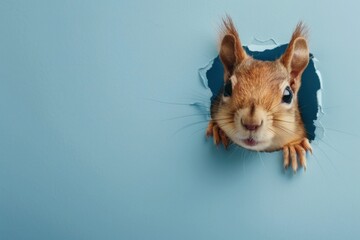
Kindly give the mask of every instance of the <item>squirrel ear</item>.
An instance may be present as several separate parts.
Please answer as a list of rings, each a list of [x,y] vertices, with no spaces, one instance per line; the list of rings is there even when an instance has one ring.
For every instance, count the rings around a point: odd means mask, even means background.
[[[246,58],[246,53],[242,47],[239,37],[231,18],[228,15],[227,18],[223,20],[224,26],[224,30],[223,30],[225,34],[221,42],[220,51],[219,55],[222,62],[224,66],[224,79],[226,80],[232,75],[237,64],[239,64],[242,60]]]
[[[290,42],[284,54],[280,59],[281,63],[285,66],[290,74],[291,78],[291,86],[296,93],[300,86],[301,76],[303,72],[308,64],[309,60],[309,51],[306,38],[305,39],[306,31],[305,26],[301,23],[299,23],[296,28],[293,34]]]

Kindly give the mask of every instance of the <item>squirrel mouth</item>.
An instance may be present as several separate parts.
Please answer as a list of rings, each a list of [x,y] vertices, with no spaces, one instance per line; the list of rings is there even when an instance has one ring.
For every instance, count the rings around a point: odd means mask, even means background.
[[[253,146],[257,145],[258,142],[254,140],[254,139],[250,137],[250,138],[243,140],[244,143],[249,146]]]

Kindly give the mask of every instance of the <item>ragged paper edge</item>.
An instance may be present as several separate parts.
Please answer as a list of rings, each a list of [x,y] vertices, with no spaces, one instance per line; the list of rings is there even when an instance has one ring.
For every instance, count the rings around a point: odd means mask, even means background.
[[[317,92],[318,110],[317,114],[317,118],[314,123],[316,127],[315,134],[316,138],[321,139],[325,136],[325,131],[323,126],[321,122],[321,119],[324,115],[325,114],[323,110],[322,97],[323,81],[321,73],[318,69],[316,65],[317,61],[318,63],[319,61],[317,58],[313,57],[314,66],[315,68],[315,72],[319,78],[320,85],[320,89]]]
[[[260,40],[254,37],[250,45],[246,46],[250,51],[255,52],[255,51],[262,52],[266,50],[271,50],[279,46],[280,46],[275,40],[271,38],[272,39],[264,40]]]
[[[209,90],[211,94],[211,91],[208,85],[208,80],[206,76],[207,71],[210,70],[214,62],[214,59],[212,59],[207,65],[203,67],[198,70],[200,77],[205,88]]]
[[[214,59],[210,60],[206,65],[198,70],[201,81],[206,91],[206,95],[210,96],[209,97],[209,101],[205,103],[203,102],[197,102],[197,106],[202,108],[209,111],[206,111],[210,114],[206,115],[206,119],[209,120],[211,119],[210,112],[210,104],[211,106],[210,100],[212,93],[210,88],[208,84],[208,80],[206,76],[207,71],[211,69],[214,62],[215,57]]]
[[[317,92],[317,98],[318,106],[317,117],[314,123],[316,128],[315,133],[315,139],[322,139],[325,134],[324,128],[321,122],[321,118],[323,117],[324,113],[322,105],[322,96],[323,82],[321,73],[316,66],[316,62],[320,62],[317,58],[313,57],[314,66],[315,68],[315,72],[319,79],[320,83],[320,88]],[[256,38],[253,38],[252,43],[247,46],[249,50],[262,52],[266,50],[271,50],[281,45],[273,39],[265,40],[260,40]],[[214,59],[210,60],[206,65],[198,70],[201,81],[209,97],[213,95],[210,89],[208,84],[208,80],[206,76],[207,71],[210,70],[214,62],[215,57]],[[197,106],[208,110],[209,114],[207,116],[208,121],[211,119],[210,112],[210,100],[208,104],[199,102],[195,103]]]

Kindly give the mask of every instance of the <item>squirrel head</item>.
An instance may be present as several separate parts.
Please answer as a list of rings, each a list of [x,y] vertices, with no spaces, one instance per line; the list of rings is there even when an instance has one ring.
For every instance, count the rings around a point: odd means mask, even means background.
[[[306,135],[299,111],[297,94],[301,85],[301,76],[309,61],[309,51],[306,36],[306,28],[301,22],[297,25],[285,52],[280,58],[274,61],[264,61],[256,60],[247,55],[241,44],[240,38],[230,17],[223,20],[224,24],[219,56],[224,67],[224,85],[222,93],[218,97],[216,110],[213,115],[213,119],[218,123],[220,127],[233,142],[248,149],[259,151],[271,151],[279,149],[286,143],[305,137]]]

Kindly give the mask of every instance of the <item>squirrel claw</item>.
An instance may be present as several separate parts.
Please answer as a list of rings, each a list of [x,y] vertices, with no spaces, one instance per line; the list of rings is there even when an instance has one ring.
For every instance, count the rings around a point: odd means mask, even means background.
[[[312,155],[312,148],[307,138],[304,138],[304,139],[297,143],[292,143],[283,147],[283,163],[285,170],[290,165],[290,161],[291,161],[291,165],[294,172],[295,174],[298,168],[298,159],[301,167],[302,166],[305,171],[307,167],[306,162],[307,164],[306,154],[308,150]]]
[[[222,143],[226,150],[228,147],[230,142],[228,137],[226,135],[220,128],[216,122],[210,121],[207,128],[206,132],[206,136],[209,137],[209,136],[213,136],[213,140],[215,145],[220,145],[218,144]]]

